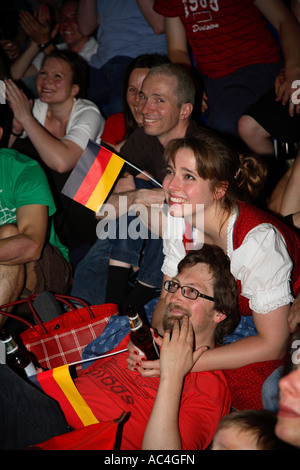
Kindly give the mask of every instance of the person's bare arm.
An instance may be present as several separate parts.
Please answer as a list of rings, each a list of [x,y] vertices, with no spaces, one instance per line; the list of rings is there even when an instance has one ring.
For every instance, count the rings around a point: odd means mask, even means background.
[[[36,76],[38,71],[32,63],[33,60],[39,52],[38,44],[33,41],[31,41],[26,49],[11,66],[10,71],[13,79],[17,80],[25,76]]]
[[[253,312],[253,318],[257,331],[257,335],[246,337],[240,340],[206,352],[197,362],[193,370],[196,372],[206,370],[222,370],[239,368],[252,363],[271,360],[278,360],[283,358],[286,352],[287,343],[289,338],[288,317],[290,305],[286,305],[270,312],[267,314],[260,314]]]
[[[179,418],[180,402],[184,378],[192,368],[194,363],[207,347],[202,347],[194,352],[194,337],[192,324],[187,316],[185,316],[180,329],[178,322],[175,322],[171,336],[170,331],[166,331],[162,343],[160,355],[160,382],[153,408],[144,433],[142,448],[144,450],[158,449],[165,450],[178,450],[182,449],[181,437],[179,427]]]
[[[44,245],[46,237],[48,220],[48,210],[47,206],[35,204],[37,205],[31,205],[23,206],[17,209],[17,227],[20,234],[9,237],[0,239],[0,264],[9,265],[14,265],[27,263],[36,260],[40,258],[42,249]]]
[[[46,164],[50,168],[62,173],[69,171],[74,168],[82,153],[83,149],[79,146],[71,141],[66,139],[59,139],[51,134],[36,120],[32,114],[30,101],[26,97],[22,91],[16,86],[12,80],[6,80],[6,95],[11,107],[18,122],[22,124],[23,128],[26,132],[41,158]]]
[[[78,6],[77,13],[77,17],[78,25],[80,30],[83,34],[88,36],[92,34],[96,30],[98,26],[98,21],[97,4],[96,0],[80,0]]]
[[[300,79],[300,27],[295,17],[289,10],[281,0],[273,0],[273,2],[269,2],[268,0],[256,0],[255,4],[266,18],[275,28],[278,33],[279,38],[284,57],[284,79],[276,90],[277,100],[285,104],[289,102],[289,112],[291,116],[293,116],[295,106],[291,99],[291,97],[294,91],[292,85],[295,81]],[[296,106],[296,112],[300,112],[300,104]]]
[[[184,26],[178,16],[173,18],[165,18],[165,28],[168,46],[168,55],[170,59],[173,63],[181,64],[188,67],[192,66],[188,50],[188,45],[185,31]]]
[[[137,3],[143,15],[155,33],[156,34],[163,34],[165,30],[164,21],[164,17],[153,10],[153,6],[154,0],[136,0]]]
[[[288,318],[288,323],[290,331],[291,332],[293,333],[300,324],[300,294],[299,294],[294,301],[291,307]]]

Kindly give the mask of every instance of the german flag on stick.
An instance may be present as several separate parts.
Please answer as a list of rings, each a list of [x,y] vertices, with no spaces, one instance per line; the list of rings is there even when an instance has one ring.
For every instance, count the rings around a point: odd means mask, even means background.
[[[93,424],[98,423],[97,419],[94,415],[92,411],[78,391],[72,378],[70,372],[70,367],[85,362],[89,362],[106,357],[122,353],[127,351],[127,348],[113,352],[107,354],[68,364],[49,370],[44,371],[30,377],[30,381],[40,388],[48,395],[55,399],[59,404],[64,414],[69,425],[76,429]]]
[[[95,212],[98,212],[108,196],[125,162],[136,169],[141,173],[145,173],[112,151],[89,140],[88,144],[65,184],[61,192],[67,196]],[[151,179],[159,186],[162,187],[157,181],[147,175]]]

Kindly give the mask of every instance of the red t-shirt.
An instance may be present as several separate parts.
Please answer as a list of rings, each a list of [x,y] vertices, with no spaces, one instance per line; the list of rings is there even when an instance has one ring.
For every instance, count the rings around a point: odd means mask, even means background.
[[[115,145],[121,141],[122,141],[125,135],[126,128],[125,127],[125,122],[123,114],[121,112],[113,115],[109,116],[106,120],[103,132],[101,136],[102,141],[112,145]]]
[[[261,63],[274,63],[279,62],[281,58],[280,49],[264,18],[259,10],[254,4],[254,0],[207,0],[203,1],[197,0],[193,1],[181,0],[154,0],[154,10],[166,17],[180,17],[185,29],[188,41],[191,47],[196,66],[200,70],[206,75],[213,79],[221,78],[244,66]]]
[[[128,352],[124,352],[114,356],[98,360],[94,364],[84,371],[76,381],[77,388],[99,421],[115,419],[121,415],[122,411],[131,412],[130,417],[124,426],[121,449],[126,450],[141,449],[144,432],[153,406],[159,383],[159,378],[144,378],[137,372],[133,372],[128,369],[126,360]],[[231,398],[227,382],[222,371],[191,373],[186,376],[182,395],[179,419],[179,424],[183,448],[187,450],[207,448],[213,437],[220,419],[230,412]],[[117,349],[123,349],[128,343],[130,336],[126,336],[120,344]]]

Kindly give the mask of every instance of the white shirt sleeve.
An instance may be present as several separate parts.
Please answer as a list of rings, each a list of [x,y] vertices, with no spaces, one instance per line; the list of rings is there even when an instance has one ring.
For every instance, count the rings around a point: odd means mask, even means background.
[[[183,242],[183,236],[185,229],[185,223],[184,218],[180,217],[172,217],[168,212],[167,217],[167,225],[163,237],[163,252],[165,256],[161,270],[165,275],[172,277],[176,276],[178,263],[185,257],[185,250]]]
[[[270,224],[264,223],[256,227],[249,232],[245,238],[241,246],[232,252],[230,256],[231,260],[231,271],[235,278],[241,280],[241,290],[242,295],[249,299],[249,305],[252,310],[258,313],[267,313],[281,306],[286,305],[293,301],[290,284],[291,274],[293,268],[293,264],[288,252],[284,238],[278,230]]]
[[[73,142],[83,149],[85,149],[90,139],[100,144],[101,140],[100,136],[101,136],[104,128],[105,120],[97,106],[91,101],[83,99],[74,99],[74,103],[67,126],[65,135],[62,140],[66,139]],[[34,102],[32,113],[36,120],[44,127],[45,122],[48,105],[37,98]],[[21,138],[26,137],[26,133],[24,132]]]
[[[104,128],[105,120],[98,108],[93,102],[85,99],[76,99],[67,125],[66,134],[63,139],[69,140],[73,142],[83,149],[85,149],[89,139],[99,143],[101,142],[100,136],[101,136]]]

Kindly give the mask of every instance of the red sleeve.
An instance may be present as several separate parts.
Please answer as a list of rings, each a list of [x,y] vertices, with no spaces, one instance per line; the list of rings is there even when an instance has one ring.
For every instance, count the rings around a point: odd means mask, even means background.
[[[153,9],[158,13],[166,17],[174,17],[178,16],[178,13],[176,8],[176,1],[175,4],[173,0],[154,0]]]
[[[186,378],[181,401],[179,417],[179,426],[182,443],[183,450],[204,450],[208,448],[213,438],[220,420],[230,412],[231,400],[231,396],[226,378],[222,371],[214,371],[210,372],[190,373]]]
[[[124,138],[125,132],[125,121],[122,113],[117,113],[108,117],[105,123],[105,126],[102,134],[101,139],[108,144],[115,145],[120,142]]]

